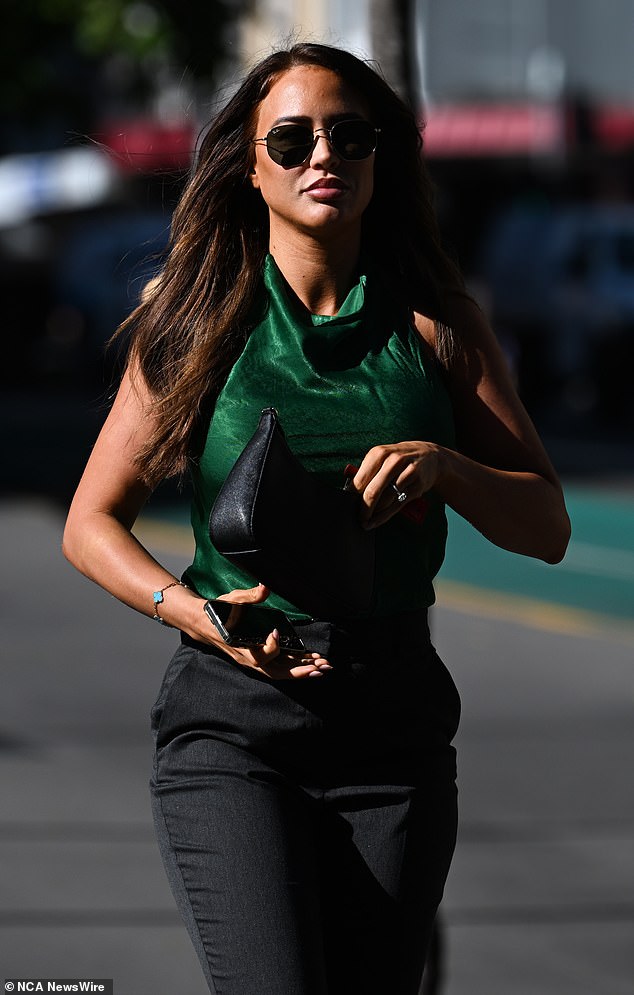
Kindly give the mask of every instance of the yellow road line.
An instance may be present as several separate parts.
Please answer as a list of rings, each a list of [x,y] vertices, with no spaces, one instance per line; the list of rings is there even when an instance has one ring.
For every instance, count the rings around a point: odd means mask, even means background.
[[[191,558],[194,551],[194,544],[193,537],[190,527],[156,520],[142,516],[138,520],[133,530],[135,535],[143,545],[147,546],[150,550],[154,549],[169,554]]]
[[[612,634],[634,640],[634,622],[583,609],[539,600],[522,595],[499,592],[449,580],[440,579],[435,582],[438,606],[447,608],[467,614],[497,620],[506,620],[544,631],[577,636],[602,634],[608,630]],[[134,530],[136,536],[148,548],[183,557],[189,562],[193,554],[194,543],[189,526],[174,524],[141,516]]]
[[[499,620],[518,622],[532,628],[563,634],[579,636],[605,633],[607,629],[613,634],[618,634],[634,640],[634,623],[624,619],[570,606],[537,600],[523,595],[509,594],[442,579],[435,583],[438,605],[469,614]]]

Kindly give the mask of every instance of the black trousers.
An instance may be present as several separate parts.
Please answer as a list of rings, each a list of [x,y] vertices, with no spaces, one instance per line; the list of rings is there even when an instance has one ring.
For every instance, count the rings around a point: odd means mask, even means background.
[[[306,646],[323,652],[336,669],[321,678],[273,681],[233,662],[229,657],[185,638],[169,665],[151,718],[157,746],[151,788],[157,836],[171,887],[199,957],[211,992],[221,995],[417,995],[429,936],[453,853],[457,823],[455,754],[451,741],[457,728],[461,703],[453,681],[431,645],[425,614],[407,614],[386,619],[344,624],[313,622],[301,626]]]

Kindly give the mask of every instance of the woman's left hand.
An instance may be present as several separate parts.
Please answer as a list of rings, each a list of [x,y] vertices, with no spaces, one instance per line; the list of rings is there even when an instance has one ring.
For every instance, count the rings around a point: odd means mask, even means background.
[[[444,323],[457,330],[458,350],[445,369],[456,434],[456,448],[448,448],[424,441],[403,442],[373,447],[366,455],[352,482],[362,499],[364,527],[373,528],[390,519],[402,509],[412,513],[420,496],[433,489],[438,498],[472,524],[481,534],[501,548],[556,564],[563,558],[571,531],[559,480],[534,427],[515,390],[501,350],[479,307],[465,296],[453,295],[445,302]],[[435,348],[434,322],[417,313],[415,325],[428,347]],[[406,496],[400,501],[398,491]]]
[[[421,440],[374,446],[365,456],[352,482],[354,487],[361,495],[363,503],[362,522],[365,528],[374,528],[386,522],[410,503],[418,499],[435,486],[439,474],[440,446]]]

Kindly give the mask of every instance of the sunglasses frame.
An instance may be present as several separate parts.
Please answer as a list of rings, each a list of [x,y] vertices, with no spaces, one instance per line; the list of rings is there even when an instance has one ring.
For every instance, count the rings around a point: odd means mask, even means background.
[[[368,121],[363,118],[351,118],[335,122],[330,128],[323,127],[311,132],[310,127],[290,122],[286,124],[277,125],[268,132],[266,136],[252,140],[252,144],[264,144],[272,161],[284,168],[294,168],[304,164],[312,154],[320,137],[326,138],[329,143],[339,157],[345,161],[352,162],[360,162],[370,157],[376,150],[381,129],[374,126]],[[359,158],[347,158],[337,147],[336,142],[333,138],[333,131],[342,125],[348,125],[352,123],[362,123],[374,131],[375,138],[373,148],[365,155]],[[303,128],[312,134],[312,140],[310,145],[296,145],[295,149],[307,148],[306,156],[300,161],[285,165],[283,158],[291,149],[284,153],[269,146],[269,139],[277,130],[288,127]]]

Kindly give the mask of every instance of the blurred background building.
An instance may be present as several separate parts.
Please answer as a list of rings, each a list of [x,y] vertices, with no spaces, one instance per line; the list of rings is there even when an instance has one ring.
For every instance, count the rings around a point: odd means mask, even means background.
[[[0,87],[0,283],[5,303],[4,342],[11,382],[84,385],[103,377],[105,341],[136,300],[140,287],[161,262],[172,208],[184,182],[199,132],[250,63],[275,47],[301,38],[341,45],[373,61],[415,109],[425,129],[425,149],[437,187],[438,207],[446,242],[465,270],[471,289],[492,317],[525,401],[542,431],[565,435],[631,432],[632,416],[626,372],[634,359],[634,73],[634,16],[630,0],[424,0],[185,0],[37,0],[29,5],[11,3],[5,12]]]

